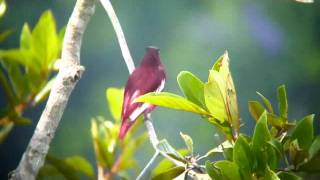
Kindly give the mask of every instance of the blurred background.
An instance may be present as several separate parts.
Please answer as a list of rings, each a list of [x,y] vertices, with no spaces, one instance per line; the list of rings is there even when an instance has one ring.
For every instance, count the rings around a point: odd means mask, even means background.
[[[241,129],[243,133],[251,134],[255,122],[249,115],[247,105],[248,100],[258,99],[257,90],[276,103],[276,88],[281,84],[285,84],[287,88],[289,101],[289,118],[301,118],[305,115],[315,113],[317,130],[319,130],[320,93],[320,3],[308,4],[297,3],[292,0],[276,0],[260,1],[238,0],[234,1],[216,0],[114,0],[113,4],[121,23],[130,49],[136,64],[138,64],[145,51],[145,47],[152,45],[161,48],[161,57],[167,72],[167,82],[165,91],[181,94],[176,81],[177,74],[183,70],[188,70],[199,76],[205,82],[207,78],[208,71],[218,57],[227,49],[231,60],[231,68],[237,91],[242,120],[244,125]],[[90,118],[100,115],[111,118],[105,99],[105,88],[110,87],[123,87],[128,77],[128,72],[124,63],[116,37],[107,15],[98,2],[96,12],[92,18],[84,37],[81,55],[81,63],[86,67],[86,71],[73,92],[49,152],[62,158],[71,155],[83,155],[94,164],[94,156],[90,133]],[[176,147],[183,147],[183,142],[179,135],[179,131],[189,134],[193,138],[196,147],[195,152],[203,154],[220,140],[215,135],[215,130],[212,125],[193,114],[161,108],[157,108],[153,113],[155,127],[159,137],[168,139],[170,143]],[[66,24],[76,0],[30,0],[26,1],[18,0],[8,0],[8,9],[1,23],[3,29],[13,28],[14,32],[7,41],[1,44],[1,49],[18,47],[20,31],[24,22],[28,22],[33,27],[42,12],[48,9],[52,10],[60,28]],[[4,143],[0,145],[0,179],[5,179],[8,173],[16,167],[37,123],[44,106],[43,104],[34,109],[28,109],[24,115],[34,120],[32,126],[16,126]],[[148,140],[137,155],[141,166],[152,156],[153,150]],[[0,93],[0,100],[3,105],[5,100]]]

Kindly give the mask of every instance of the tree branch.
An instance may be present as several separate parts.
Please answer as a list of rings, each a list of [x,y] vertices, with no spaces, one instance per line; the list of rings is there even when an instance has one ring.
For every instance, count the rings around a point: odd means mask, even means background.
[[[59,72],[52,88],[45,108],[41,116],[34,133],[28,145],[16,170],[11,173],[10,179],[16,180],[25,179],[30,180],[35,179],[40,169],[43,165],[52,140],[55,135],[55,132],[58,126],[70,95],[81,76],[84,70],[84,67],[80,66],[80,52],[82,37],[88,23],[95,10],[95,0],[78,0],[67,25],[66,31],[63,44],[61,61],[61,65]]]
[[[123,32],[119,21],[118,19],[111,3],[110,0],[100,0],[100,1],[108,15],[110,19],[116,34],[120,47],[122,54],[128,69],[129,73],[131,74],[135,68],[134,62],[131,55]]]

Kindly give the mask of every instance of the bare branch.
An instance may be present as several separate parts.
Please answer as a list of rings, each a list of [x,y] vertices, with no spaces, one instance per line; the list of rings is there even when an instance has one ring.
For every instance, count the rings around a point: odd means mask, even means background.
[[[88,23],[95,10],[95,0],[78,0],[73,11],[68,23],[64,39],[62,51],[61,65],[56,79],[52,88],[45,108],[41,116],[34,133],[28,145],[16,170],[12,172],[10,179],[22,179],[31,180],[35,179],[40,169],[43,165],[50,146],[50,144],[55,135],[55,132],[58,126],[70,95],[81,76],[84,70],[84,67],[80,66],[80,50],[82,37]]]
[[[127,44],[125,38],[124,34],[121,27],[120,23],[118,19],[111,3],[110,0],[100,0],[100,1],[108,15],[111,21],[117,37],[122,53],[124,59],[128,69],[129,73],[131,74],[135,68],[135,66],[132,58]]]

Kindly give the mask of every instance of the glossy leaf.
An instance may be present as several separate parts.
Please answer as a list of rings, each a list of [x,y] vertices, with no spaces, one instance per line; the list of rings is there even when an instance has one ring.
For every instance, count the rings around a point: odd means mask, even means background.
[[[233,150],[233,162],[234,162],[239,166],[242,177],[244,177],[246,179],[250,179],[250,175],[252,171],[254,163],[254,157],[251,148],[245,138],[241,135],[240,135],[236,141]]]
[[[309,159],[311,159],[317,155],[319,152],[320,154],[320,136],[317,136],[313,141],[313,142],[310,147],[309,150]]]
[[[193,142],[192,138],[188,135],[186,134],[182,134],[184,133],[180,132],[180,135],[184,141],[184,143],[185,143],[190,154],[193,155]]]
[[[113,118],[116,120],[120,120],[121,116],[121,114],[124,92],[123,88],[119,89],[120,88],[108,88],[106,91],[106,96],[108,104],[109,109]]]
[[[252,149],[256,158],[257,162],[257,166],[256,169],[261,172],[264,172],[267,165],[271,166],[273,170],[277,164],[277,160],[276,155],[274,149],[267,145],[267,142],[271,140],[271,135],[268,128],[267,123],[267,115],[266,110],[261,116],[258,121],[254,130],[254,132],[252,142]]]
[[[213,82],[209,82],[204,85],[204,90],[205,102],[208,109],[210,113],[213,117],[221,122],[221,123],[227,120],[227,116],[225,107],[224,98],[220,91],[220,90],[217,83]]]
[[[296,139],[298,140],[299,147],[305,150],[308,150],[312,143],[314,136],[314,132],[313,123],[314,115],[310,115],[308,116],[307,116],[303,119],[297,123],[296,128],[293,130],[292,137],[291,137],[293,140]]]
[[[215,167],[214,166],[210,161],[206,161],[205,164],[206,170],[208,174],[211,178],[212,179],[217,179],[222,180],[225,178],[223,178],[221,173],[220,170]]]
[[[274,113],[274,112],[271,102],[264,96],[260,93],[258,92],[256,92],[260,97],[263,101],[265,105],[267,108],[268,112],[273,113]]]
[[[277,139],[273,139],[267,142],[267,143],[276,150],[276,151],[278,155],[278,156],[282,158],[284,154],[283,145],[282,147],[281,141],[280,143]]]
[[[268,166],[267,168],[264,176],[264,180],[280,180],[280,179],[274,171],[272,171]]]
[[[287,119],[288,117],[288,104],[287,99],[286,90],[284,85],[282,85],[278,88],[278,92],[277,96],[279,105],[279,108],[280,116]]]
[[[204,95],[204,84],[200,79],[190,72],[186,71],[182,71],[178,74],[177,79],[178,83],[181,90],[187,99],[196,104],[204,109],[206,108],[205,104]]]
[[[154,180],[160,180],[173,179],[180,175],[181,174],[185,171],[185,168],[183,167],[176,167],[169,169],[166,171],[156,175],[150,179]]]
[[[249,111],[252,117],[253,117],[257,122],[263,112],[265,111],[264,107],[259,103],[261,102],[255,101],[248,101]]]
[[[191,112],[198,114],[203,115],[209,116],[210,114],[205,110],[199,106],[188,100],[180,96],[171,93],[165,92],[156,93],[152,92],[139,97],[135,100],[138,102],[143,102],[153,104],[155,105],[173,109]]]
[[[222,176],[226,178],[226,179],[235,180],[241,180],[241,176],[240,174],[238,165],[236,163],[224,160],[222,160],[214,163],[214,166],[219,169],[220,169]]]
[[[0,18],[5,14],[7,6],[5,0],[0,0]]]

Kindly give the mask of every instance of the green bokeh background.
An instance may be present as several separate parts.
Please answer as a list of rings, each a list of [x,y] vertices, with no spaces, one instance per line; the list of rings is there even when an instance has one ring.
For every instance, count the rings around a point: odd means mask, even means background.
[[[145,47],[152,45],[161,48],[161,57],[167,72],[167,83],[164,90],[180,94],[176,79],[177,74],[183,70],[188,70],[199,76],[202,80],[206,81],[209,69],[217,58],[227,49],[231,60],[231,68],[238,95],[243,124],[242,131],[251,135],[254,122],[248,114],[247,101],[258,98],[255,92],[259,91],[276,103],[276,89],[281,83],[287,86],[289,101],[289,118],[300,118],[307,114],[316,113],[316,124],[319,128],[320,90],[320,3],[308,4],[297,3],[292,0],[266,0],[262,1],[248,0],[160,0],[114,0],[113,4],[121,23],[130,49],[136,65],[144,53]],[[63,157],[74,155],[83,155],[94,163],[94,157],[90,133],[90,118],[99,115],[111,118],[105,99],[105,88],[110,87],[123,87],[128,75],[114,31],[106,14],[98,2],[96,12],[91,21],[85,34],[81,54],[81,63],[86,67],[86,71],[73,92],[51,147],[51,153]],[[179,135],[180,130],[194,138],[195,152],[202,154],[219,141],[212,125],[193,114],[161,108],[157,108],[153,114],[155,127],[159,137],[166,138],[176,147],[184,147]],[[8,9],[1,25],[3,29],[14,28],[15,32],[0,48],[10,48],[17,47],[20,31],[24,22],[28,22],[33,26],[43,11],[50,8],[55,15],[59,27],[65,25],[72,11],[75,0],[8,0]],[[16,166],[31,136],[44,105],[35,109],[30,109],[25,113],[34,120],[34,125],[15,128],[6,142],[0,146],[1,177],[6,177],[5,175]],[[138,154],[138,159],[142,166],[151,157],[152,151],[151,145],[147,142]]]

